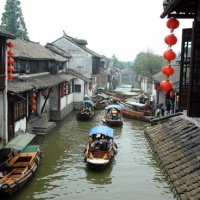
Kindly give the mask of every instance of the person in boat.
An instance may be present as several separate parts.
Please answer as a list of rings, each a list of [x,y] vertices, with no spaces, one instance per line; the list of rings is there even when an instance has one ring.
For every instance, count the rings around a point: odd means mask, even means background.
[[[105,150],[107,147],[107,140],[106,140],[104,135],[98,134],[96,134],[96,138],[92,143],[90,146],[91,149],[101,150]]]
[[[112,120],[118,120],[120,118],[115,112],[112,116]]]
[[[91,109],[91,105],[87,102],[86,101],[84,107],[85,105],[85,110],[90,110]],[[85,94],[84,100],[89,100],[88,96],[86,95]]]
[[[142,94],[140,98],[139,99],[139,103],[144,104],[145,104],[145,98],[143,94]]]
[[[110,106],[113,102],[113,100],[111,99],[109,99],[109,102],[108,102]]]

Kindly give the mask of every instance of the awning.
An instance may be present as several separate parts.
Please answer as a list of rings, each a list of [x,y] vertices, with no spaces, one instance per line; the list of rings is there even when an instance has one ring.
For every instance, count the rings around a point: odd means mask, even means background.
[[[95,127],[91,129],[90,128],[89,135],[90,136],[91,136],[98,133],[103,134],[110,137],[111,138],[115,137],[114,136],[114,129],[112,129],[108,127],[103,125],[100,125]]]
[[[22,134],[21,134],[16,137],[3,148],[9,148],[19,150],[21,151],[24,147],[26,147],[35,136],[34,134],[31,134],[27,132],[28,133]]]

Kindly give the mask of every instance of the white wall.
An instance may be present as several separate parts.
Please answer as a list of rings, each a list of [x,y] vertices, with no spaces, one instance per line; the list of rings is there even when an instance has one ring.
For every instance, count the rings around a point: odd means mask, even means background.
[[[85,93],[84,95],[84,81],[80,79],[76,79],[74,82],[74,85],[79,84],[77,85],[81,85],[81,92],[80,93],[74,92],[74,97],[73,101],[75,102],[79,102],[83,101]]]
[[[88,78],[91,78],[92,72],[92,55],[83,49],[74,44],[67,39],[65,38],[60,38],[60,39],[52,43],[57,46],[63,50],[68,53],[72,56],[69,61],[69,66],[68,64],[69,69],[72,69]]]
[[[20,120],[15,123],[15,128],[14,133],[19,132],[17,131],[21,131],[25,132],[26,130],[26,117]]]

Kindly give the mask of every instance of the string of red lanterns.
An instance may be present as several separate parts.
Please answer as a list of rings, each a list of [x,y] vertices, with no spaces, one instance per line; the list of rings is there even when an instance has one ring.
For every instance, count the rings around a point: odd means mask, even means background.
[[[36,110],[36,103],[37,103],[35,99],[36,97],[36,95],[34,91],[31,95],[31,99],[30,102],[31,106],[31,110],[34,111]]]
[[[63,83],[62,86],[62,96],[65,96],[66,94],[66,83]]]
[[[8,62],[7,60],[8,64],[8,68],[7,66],[8,73],[7,75],[8,79],[13,79],[14,77],[15,76],[11,73],[14,71],[13,62],[14,64],[14,59],[11,57],[14,55],[14,51],[11,49],[14,47],[14,43],[12,42],[8,42],[7,45],[8,49],[9,48],[7,52],[8,58]]]
[[[172,90],[173,86],[173,83],[169,80],[169,76],[174,74],[174,67],[170,65],[171,61],[175,59],[176,58],[176,54],[171,48],[173,44],[174,46],[177,42],[177,39],[175,35],[173,34],[174,30],[175,29],[179,27],[179,21],[176,19],[172,17],[167,22],[167,26],[170,30],[170,34],[166,36],[164,40],[165,42],[168,46],[168,48],[163,54],[164,59],[167,60],[167,65],[163,66],[162,69],[162,73],[165,74],[166,78],[166,79],[160,82],[160,88],[164,91],[162,92],[166,95],[169,90]]]

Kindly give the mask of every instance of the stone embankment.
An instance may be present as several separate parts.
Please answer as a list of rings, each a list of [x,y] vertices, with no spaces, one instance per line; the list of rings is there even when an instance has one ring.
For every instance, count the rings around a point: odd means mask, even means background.
[[[166,180],[170,187],[173,193],[175,198],[179,200],[200,200],[200,128],[190,121],[186,120],[183,115],[178,116],[171,116],[160,121],[159,120],[145,127],[145,134],[150,145],[154,156],[159,165],[162,170]]]

